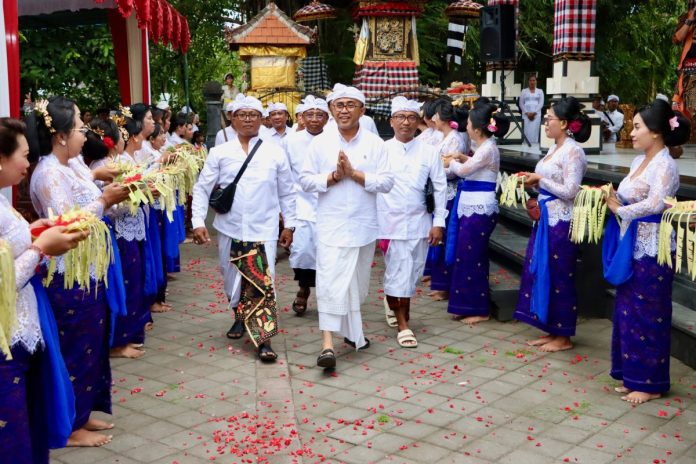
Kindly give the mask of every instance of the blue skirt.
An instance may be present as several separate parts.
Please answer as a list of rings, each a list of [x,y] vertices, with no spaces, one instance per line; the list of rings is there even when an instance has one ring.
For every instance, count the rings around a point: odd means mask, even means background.
[[[431,276],[431,289],[434,291],[450,291],[452,276],[452,266],[447,266],[445,262],[446,232],[443,236],[443,244],[436,246],[430,246],[428,252],[424,273]],[[447,201],[447,209],[450,214],[456,214],[456,211],[452,212],[454,199]]]
[[[452,282],[448,307],[448,312],[455,315],[467,317],[472,316],[490,316],[489,266],[488,249],[489,238],[497,223],[497,214],[488,215],[480,214],[474,214],[469,217],[463,216],[459,218],[459,230],[457,239],[456,256],[452,271]]]
[[[544,324],[531,310],[531,295],[535,277],[530,273],[530,269],[537,229],[536,223],[533,229],[528,244],[522,273],[519,298],[513,318],[556,336],[574,336],[576,331],[577,313],[577,297],[575,285],[575,276],[578,253],[578,246],[570,241],[569,236],[570,222],[560,221],[554,226],[549,226],[549,251],[550,289],[548,321]]]
[[[96,285],[89,294],[78,288],[67,290],[63,288],[64,284],[63,275],[56,273],[50,285],[46,290],[55,316],[59,333],[61,351],[72,382],[75,398],[76,414],[73,430],[81,429],[88,420],[92,411],[100,411],[111,415],[111,374],[109,358],[109,335],[110,315],[103,284]]]
[[[613,318],[611,377],[621,381],[629,390],[651,393],[664,393],[670,389],[670,377],[669,373],[670,361],[672,306],[672,286],[674,271],[666,266],[658,265],[655,257],[645,256],[638,260],[633,260],[633,275],[628,281],[617,287],[616,303]]]
[[[145,333],[144,328],[150,317],[150,310],[144,295],[144,265],[141,252],[143,243],[135,240],[129,241],[122,238],[117,239],[120,256],[126,293],[126,300],[127,316],[117,316],[114,331],[113,347],[123,346],[129,343],[140,344],[144,342]]]

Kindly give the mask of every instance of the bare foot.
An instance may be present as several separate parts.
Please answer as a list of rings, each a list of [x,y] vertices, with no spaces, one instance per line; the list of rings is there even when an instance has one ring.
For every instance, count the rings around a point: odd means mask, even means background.
[[[449,292],[443,291],[436,291],[438,292],[433,292],[434,294],[432,297],[434,301],[444,301],[448,300],[449,296]]]
[[[621,387],[616,387],[615,386],[614,391],[620,394],[628,394],[632,392],[632,391],[624,386],[619,386]]]
[[[152,313],[162,313],[167,312],[171,310],[171,306],[168,306],[162,303],[156,302],[152,304],[150,309]]]
[[[169,281],[175,281],[178,279],[172,274],[167,274],[166,278],[168,282]]]
[[[113,429],[114,425],[113,423],[109,423],[96,419],[90,418],[83,428],[89,431],[100,431]]]
[[[151,331],[153,329],[154,325],[152,322],[149,322],[145,324],[144,329],[146,331]]]
[[[67,446],[70,447],[99,447],[111,442],[113,435],[105,435],[82,428],[73,432],[68,439]]]
[[[632,404],[642,404],[654,399],[657,399],[661,397],[661,394],[654,394],[643,392],[634,391],[625,396],[621,397],[621,399],[628,402]]]
[[[125,358],[134,359],[139,358],[145,354],[145,351],[126,345],[127,346],[118,347],[111,349],[110,354],[110,358]]]
[[[435,296],[438,292],[436,291],[432,291],[428,293],[427,292],[427,296],[431,297]]]
[[[461,320],[462,323],[465,323],[471,326],[475,325],[481,322],[488,321],[490,318],[490,316],[473,316],[469,317],[466,317],[462,319]]]
[[[431,276],[424,276],[421,280],[422,283],[427,283],[431,281]]]
[[[573,348],[573,344],[568,337],[556,337],[551,341],[538,347],[539,350],[543,352],[555,352],[568,350]]]
[[[529,340],[525,343],[529,346],[540,346],[550,342],[554,340],[555,337],[551,335],[547,335],[534,340]]]

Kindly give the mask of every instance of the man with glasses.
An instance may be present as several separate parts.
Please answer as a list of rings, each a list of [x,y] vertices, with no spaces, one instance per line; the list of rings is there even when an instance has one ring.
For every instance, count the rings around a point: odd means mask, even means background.
[[[415,348],[419,344],[408,324],[410,313],[410,299],[415,295],[417,282],[423,273],[429,245],[439,245],[442,241],[446,215],[446,193],[447,183],[443,165],[434,147],[420,140],[414,138],[420,121],[420,103],[398,96],[392,100],[391,123],[395,136],[385,143],[389,170],[394,176],[394,187],[387,193],[378,193],[377,200],[379,239],[388,240],[382,247],[385,254],[384,292],[388,305],[386,312],[387,324],[398,329],[397,342],[402,348]],[[424,189],[428,179],[432,180],[434,195],[434,213],[432,217],[427,209]]]
[[[299,175],[302,170],[308,147],[314,138],[322,133],[328,120],[329,109],[325,100],[308,95],[298,107],[302,109],[300,116],[304,122],[304,129],[290,134],[287,139],[286,150],[297,185],[298,192],[296,206],[297,224],[289,259],[290,265],[294,271],[294,279],[298,282],[299,290],[293,303],[292,308],[298,316],[303,314],[306,310],[311,287],[315,287],[316,275],[316,214],[318,194],[314,192],[304,192],[299,185]]]
[[[372,262],[378,230],[377,223],[376,194],[390,191],[394,182],[392,174],[388,170],[384,141],[360,125],[360,118],[364,113],[365,96],[356,88],[337,84],[328,99],[336,124],[336,130],[326,130],[311,142],[300,177],[300,184],[305,192],[318,192],[317,215],[316,285],[320,329],[323,333],[323,349],[316,363],[322,368],[333,368],[336,364],[332,333],[337,332],[344,337],[345,342],[356,349],[366,348],[369,344],[363,334],[360,307],[367,295]]]
[[[261,141],[258,136],[263,108],[259,100],[239,94],[235,99],[232,110],[237,136],[231,142],[211,148],[193,192],[192,218],[194,242],[202,245],[211,240],[205,224],[211,192],[216,185],[223,189],[234,181],[249,155],[253,152],[253,156],[238,181],[231,208],[228,213],[215,215],[213,226],[219,233],[219,255],[225,290],[232,308],[236,308],[234,324],[227,333],[228,338],[239,339],[247,332],[258,351],[259,360],[273,363],[278,357],[271,347],[270,338],[277,333],[277,311],[274,286],[276,249],[278,244],[288,248],[292,242],[295,223],[296,199],[294,180],[286,155],[278,145]],[[285,228],[279,235],[278,216],[281,211],[285,219]]]

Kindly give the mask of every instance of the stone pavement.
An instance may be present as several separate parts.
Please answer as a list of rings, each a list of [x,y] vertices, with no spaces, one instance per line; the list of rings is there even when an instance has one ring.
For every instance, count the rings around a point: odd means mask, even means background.
[[[274,366],[257,362],[250,341],[224,338],[231,322],[217,269],[215,244],[204,246],[182,245],[182,271],[169,286],[169,300],[176,310],[155,316],[155,327],[146,340],[147,354],[140,360],[113,360],[114,442],[102,448],[58,450],[52,454],[54,464],[111,463],[195,464],[214,461],[220,463],[515,463],[696,463],[696,373],[672,358],[672,390],[666,398],[636,407],[621,401],[612,388],[617,384],[608,376],[611,323],[607,320],[581,320],[573,351],[546,355],[524,345],[525,340],[539,333],[523,324],[490,322],[471,328],[449,319],[444,303],[434,303],[420,293],[412,305],[412,326],[420,342],[417,349],[398,348],[395,331],[384,324],[381,293],[382,261],[377,253],[370,294],[363,310],[366,333],[373,345],[358,354],[336,339],[338,366],[333,375],[315,367],[320,341],[314,296],[305,317],[297,318],[289,307],[296,289],[286,258],[278,263],[278,289],[282,332],[273,343],[281,358]]]

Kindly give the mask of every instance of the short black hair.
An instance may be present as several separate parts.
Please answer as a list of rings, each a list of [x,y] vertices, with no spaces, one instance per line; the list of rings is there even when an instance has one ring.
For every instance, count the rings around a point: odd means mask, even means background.
[[[184,114],[180,113],[173,118],[173,119],[169,128],[169,133],[171,134],[175,132],[179,127],[185,126],[189,123],[188,119]]]
[[[4,118],[0,118],[0,156],[5,157],[11,157],[17,149],[19,145],[19,137],[25,135],[26,131],[26,126],[22,121],[12,118],[2,117]]]

